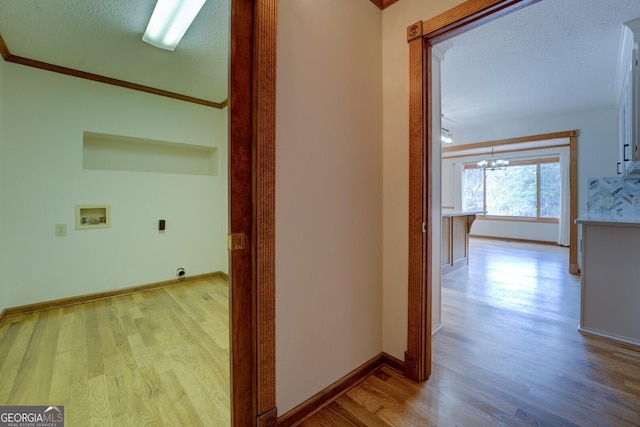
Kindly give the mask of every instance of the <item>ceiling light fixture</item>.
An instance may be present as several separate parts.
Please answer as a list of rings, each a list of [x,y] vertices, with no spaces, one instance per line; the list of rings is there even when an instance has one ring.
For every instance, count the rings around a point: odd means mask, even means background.
[[[144,34],[142,40],[152,45],[162,49],[173,51],[176,47],[202,7],[206,0],[158,0],[155,7],[148,25]]]
[[[448,129],[444,128],[441,128],[441,141],[446,144],[448,144],[453,143],[453,139],[451,133]]]
[[[491,151],[491,160],[483,160],[478,162],[477,165],[480,168],[491,170],[505,170],[509,164],[509,160],[503,159],[494,160],[494,150],[492,146]]]

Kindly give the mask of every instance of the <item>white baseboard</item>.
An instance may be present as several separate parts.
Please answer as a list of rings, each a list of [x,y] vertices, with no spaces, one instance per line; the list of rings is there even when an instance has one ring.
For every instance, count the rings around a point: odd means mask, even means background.
[[[443,325],[441,323],[437,325],[433,327],[432,328],[432,335],[434,335],[443,328]]]

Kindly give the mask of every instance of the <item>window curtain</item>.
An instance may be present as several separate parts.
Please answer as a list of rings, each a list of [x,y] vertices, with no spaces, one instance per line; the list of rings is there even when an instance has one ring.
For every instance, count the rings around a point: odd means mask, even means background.
[[[454,208],[456,211],[460,211],[466,208],[463,203],[464,198],[463,195],[466,194],[465,183],[464,164],[461,162],[454,162]]]
[[[561,188],[561,198],[559,224],[558,236],[557,245],[570,246],[570,194],[569,175],[570,161],[569,151],[560,153],[560,162]]]

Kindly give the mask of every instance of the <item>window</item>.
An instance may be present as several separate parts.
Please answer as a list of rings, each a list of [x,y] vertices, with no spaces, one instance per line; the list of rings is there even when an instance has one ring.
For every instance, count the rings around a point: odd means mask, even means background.
[[[463,197],[466,209],[473,210],[486,210],[486,217],[507,217],[514,218],[557,221],[560,215],[561,186],[560,167],[558,158],[512,161],[505,170],[492,170],[479,168],[474,164],[465,165],[465,183]]]

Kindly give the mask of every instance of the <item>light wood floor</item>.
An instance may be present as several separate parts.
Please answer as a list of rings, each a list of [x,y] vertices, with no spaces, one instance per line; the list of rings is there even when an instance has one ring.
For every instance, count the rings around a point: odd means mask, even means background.
[[[426,426],[461,427],[504,426],[640,426],[640,353],[584,337],[578,331],[580,278],[568,275],[568,251],[558,247],[473,239],[471,243],[470,267],[449,274],[443,278],[443,329],[433,337],[433,372],[429,381],[415,385],[394,371],[383,368],[305,422],[304,426]]]
[[[230,426],[228,287],[226,281],[214,279],[183,284],[152,291],[33,314],[14,319],[0,329],[0,405],[64,405],[67,426]]]

